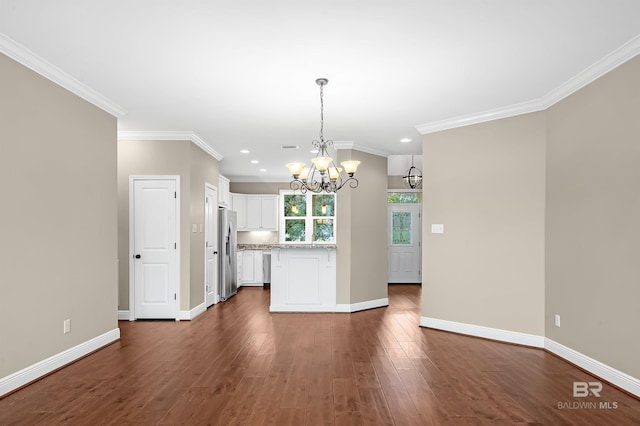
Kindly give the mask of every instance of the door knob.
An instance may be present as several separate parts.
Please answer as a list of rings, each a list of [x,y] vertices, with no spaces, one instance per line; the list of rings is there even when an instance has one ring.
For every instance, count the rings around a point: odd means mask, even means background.
[[[214,251],[213,254],[217,255],[218,253],[218,251]]]
[[[141,257],[141,255],[140,254],[136,254],[134,257],[137,259],[140,259]]]

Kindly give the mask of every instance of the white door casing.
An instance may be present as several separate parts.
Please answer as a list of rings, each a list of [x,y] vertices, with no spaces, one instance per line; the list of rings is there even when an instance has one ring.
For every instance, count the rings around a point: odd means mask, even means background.
[[[205,307],[208,307],[219,301],[218,270],[218,208],[217,191],[215,187],[207,185],[205,189]]]
[[[179,252],[178,248],[179,232],[179,200],[178,196],[179,176],[141,176],[130,178],[130,251],[131,255],[130,280],[130,319],[142,318],[171,319],[179,320]]]
[[[421,264],[421,204],[389,204],[388,209],[388,251],[389,255],[388,264],[388,283],[422,283]]]

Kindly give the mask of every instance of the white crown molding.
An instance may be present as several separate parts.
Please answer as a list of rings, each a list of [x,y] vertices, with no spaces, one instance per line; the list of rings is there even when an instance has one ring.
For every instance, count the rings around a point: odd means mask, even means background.
[[[336,150],[347,149],[352,149],[379,156],[387,157],[391,155],[391,153],[386,151],[380,150],[363,145],[356,143],[352,141],[334,141],[333,145]]]
[[[213,149],[201,138],[194,132],[187,131],[118,131],[118,140],[188,140],[192,142],[214,158],[219,161],[221,161],[223,157],[222,155]]]
[[[547,109],[631,59],[640,54],[640,36],[636,36],[615,50],[548,93],[542,98],[486,111],[414,126],[423,135],[436,132],[515,116]]]
[[[640,54],[640,35],[630,40],[598,61],[579,73],[557,88],[546,94],[542,99],[546,109],[572,94],[616,68],[631,59]]]
[[[452,118],[430,123],[414,126],[422,135],[461,127],[520,115],[545,109],[545,104],[540,100],[536,100],[494,109],[478,113],[474,113],[467,115]]]
[[[91,353],[119,339],[120,333],[119,327],[52,356],[25,368],[6,377],[0,378],[0,397],[34,381]]]
[[[0,32],[0,52],[51,81],[101,109],[118,118],[126,115],[127,111],[122,107],[60,69]]]

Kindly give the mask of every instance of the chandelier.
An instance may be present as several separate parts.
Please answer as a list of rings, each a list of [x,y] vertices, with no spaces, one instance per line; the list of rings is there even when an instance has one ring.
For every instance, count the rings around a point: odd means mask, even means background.
[[[417,188],[421,184],[423,177],[421,171],[414,166],[413,155],[411,157],[411,166],[403,177],[404,183],[412,189]]]
[[[343,167],[337,167],[333,159],[328,153],[327,148],[333,145],[333,140],[324,140],[323,131],[324,118],[323,113],[324,108],[323,99],[323,87],[328,84],[328,80],[324,78],[317,78],[316,82],[320,87],[320,125],[319,140],[315,140],[311,143],[317,152],[316,157],[311,159],[312,165],[306,168],[304,163],[297,162],[285,164],[293,177],[290,183],[291,190],[301,190],[302,193],[309,191],[316,193],[324,192],[329,193],[336,192],[344,186],[348,181],[350,188],[356,188],[358,185],[358,181],[354,176],[360,161],[354,160],[344,161],[340,163]],[[342,174],[343,168],[346,175],[344,179]]]

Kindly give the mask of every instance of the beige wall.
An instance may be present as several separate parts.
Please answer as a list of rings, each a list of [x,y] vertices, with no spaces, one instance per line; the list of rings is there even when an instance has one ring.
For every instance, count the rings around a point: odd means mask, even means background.
[[[361,163],[356,174],[360,184],[357,189],[344,188],[338,192],[337,201],[337,304],[351,304],[387,298],[387,235],[386,231],[387,221],[387,158],[354,150],[338,150],[338,162],[348,159],[359,159]]]
[[[423,142],[423,299],[422,316],[537,335],[544,334],[544,287],[545,113],[534,113],[516,117],[425,135]],[[444,223],[444,234],[431,234],[431,226]]]
[[[190,223],[197,226],[198,232],[190,234],[190,290],[189,309],[193,309],[204,302],[205,274],[205,256],[204,252],[205,244],[204,224],[205,220],[205,188],[208,183],[219,190],[219,161],[191,142],[190,151]]]
[[[290,190],[289,182],[230,182],[230,192],[242,194],[279,194],[280,190]]]
[[[388,176],[387,185],[388,189],[401,189],[405,190],[410,188],[405,185],[402,176]]]
[[[118,246],[120,262],[119,275],[119,310],[129,310],[129,175],[180,175],[180,194],[181,198],[180,213],[181,220],[180,227],[181,254],[180,263],[180,309],[184,311],[190,310],[204,302],[204,232],[199,232],[200,224],[204,225],[204,194],[206,182],[218,187],[218,161],[206,153],[190,141],[118,141]],[[198,232],[191,233],[191,224],[196,224]]]
[[[116,118],[0,54],[0,173],[4,182],[2,207],[0,211],[0,347],[0,377],[6,376],[117,328],[116,155]],[[71,318],[71,332],[63,335],[63,322]]]
[[[623,65],[548,110],[546,266],[546,336],[553,340],[640,379],[640,124],[640,56]],[[554,327],[554,314],[561,314],[561,328]]]

